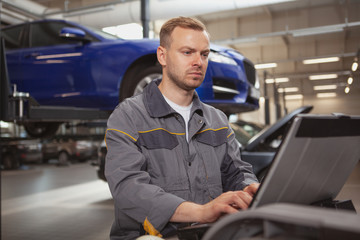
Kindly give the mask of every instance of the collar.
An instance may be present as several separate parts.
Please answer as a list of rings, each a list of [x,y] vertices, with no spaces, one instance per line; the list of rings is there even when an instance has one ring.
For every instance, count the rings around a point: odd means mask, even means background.
[[[162,79],[157,79],[153,81],[144,89],[143,98],[144,104],[147,111],[151,117],[163,117],[171,114],[176,113],[169,105],[164,98],[158,87]],[[191,115],[195,112],[199,113],[202,117],[203,113],[203,107],[199,98],[195,90],[193,100],[193,105],[191,111]]]

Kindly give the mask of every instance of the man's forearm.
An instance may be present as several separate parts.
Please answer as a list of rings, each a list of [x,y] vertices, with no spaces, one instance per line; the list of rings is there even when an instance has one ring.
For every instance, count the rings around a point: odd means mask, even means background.
[[[178,206],[170,220],[172,222],[195,222],[206,223],[215,221],[224,214],[236,213],[240,209],[246,209],[250,203],[252,199],[251,195],[244,191],[230,191],[220,195],[220,196],[213,200],[203,205],[196,204],[191,202],[183,202]]]
[[[201,220],[202,210],[203,206],[195,203],[189,202],[182,202],[177,208],[170,220],[172,222],[201,222]]]

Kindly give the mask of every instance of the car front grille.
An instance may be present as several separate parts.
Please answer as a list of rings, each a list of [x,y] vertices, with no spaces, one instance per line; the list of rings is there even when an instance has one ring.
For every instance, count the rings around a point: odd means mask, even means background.
[[[255,85],[256,79],[256,71],[254,66],[249,60],[245,59],[244,60],[244,65],[247,78],[249,82],[253,85]]]
[[[235,82],[230,79],[226,79],[215,77],[213,79],[213,86],[214,98],[217,99],[225,100],[232,99],[237,95],[240,93],[237,89]]]

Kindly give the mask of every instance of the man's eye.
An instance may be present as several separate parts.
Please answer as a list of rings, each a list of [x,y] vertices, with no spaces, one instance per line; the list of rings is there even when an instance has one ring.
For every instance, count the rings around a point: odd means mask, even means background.
[[[184,54],[187,55],[191,54],[191,52],[189,51],[185,51]]]

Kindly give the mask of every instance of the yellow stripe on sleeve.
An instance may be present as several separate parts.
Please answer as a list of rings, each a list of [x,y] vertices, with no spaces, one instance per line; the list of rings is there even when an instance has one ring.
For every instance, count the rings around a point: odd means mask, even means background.
[[[185,135],[185,133],[177,133],[171,132],[163,128],[155,128],[157,129],[153,129],[144,131],[137,131],[140,133],[146,133],[159,130],[162,130],[174,135]]]
[[[163,128],[155,128],[157,129],[153,129],[142,131],[138,131],[138,133],[146,133],[156,131],[158,130],[162,130],[174,135],[185,135],[185,133],[177,133],[171,132]],[[116,131],[121,133],[129,137],[135,142],[138,140],[129,134],[123,131],[116,129],[107,129],[105,135],[105,143],[107,148],[106,139],[106,135],[109,130]]]
[[[234,134],[233,130],[227,137],[228,138],[233,134]]]
[[[228,127],[221,127],[223,128],[213,129],[211,128],[203,130],[199,132],[197,132],[197,134],[204,133],[202,132],[209,131],[217,131],[225,129],[228,129]]]
[[[135,138],[129,134],[127,134],[127,133],[114,128],[110,128],[106,130],[104,139],[105,141],[106,148],[107,150],[106,135],[109,130],[118,132],[123,134],[127,136],[136,142],[137,141],[136,138]]]

